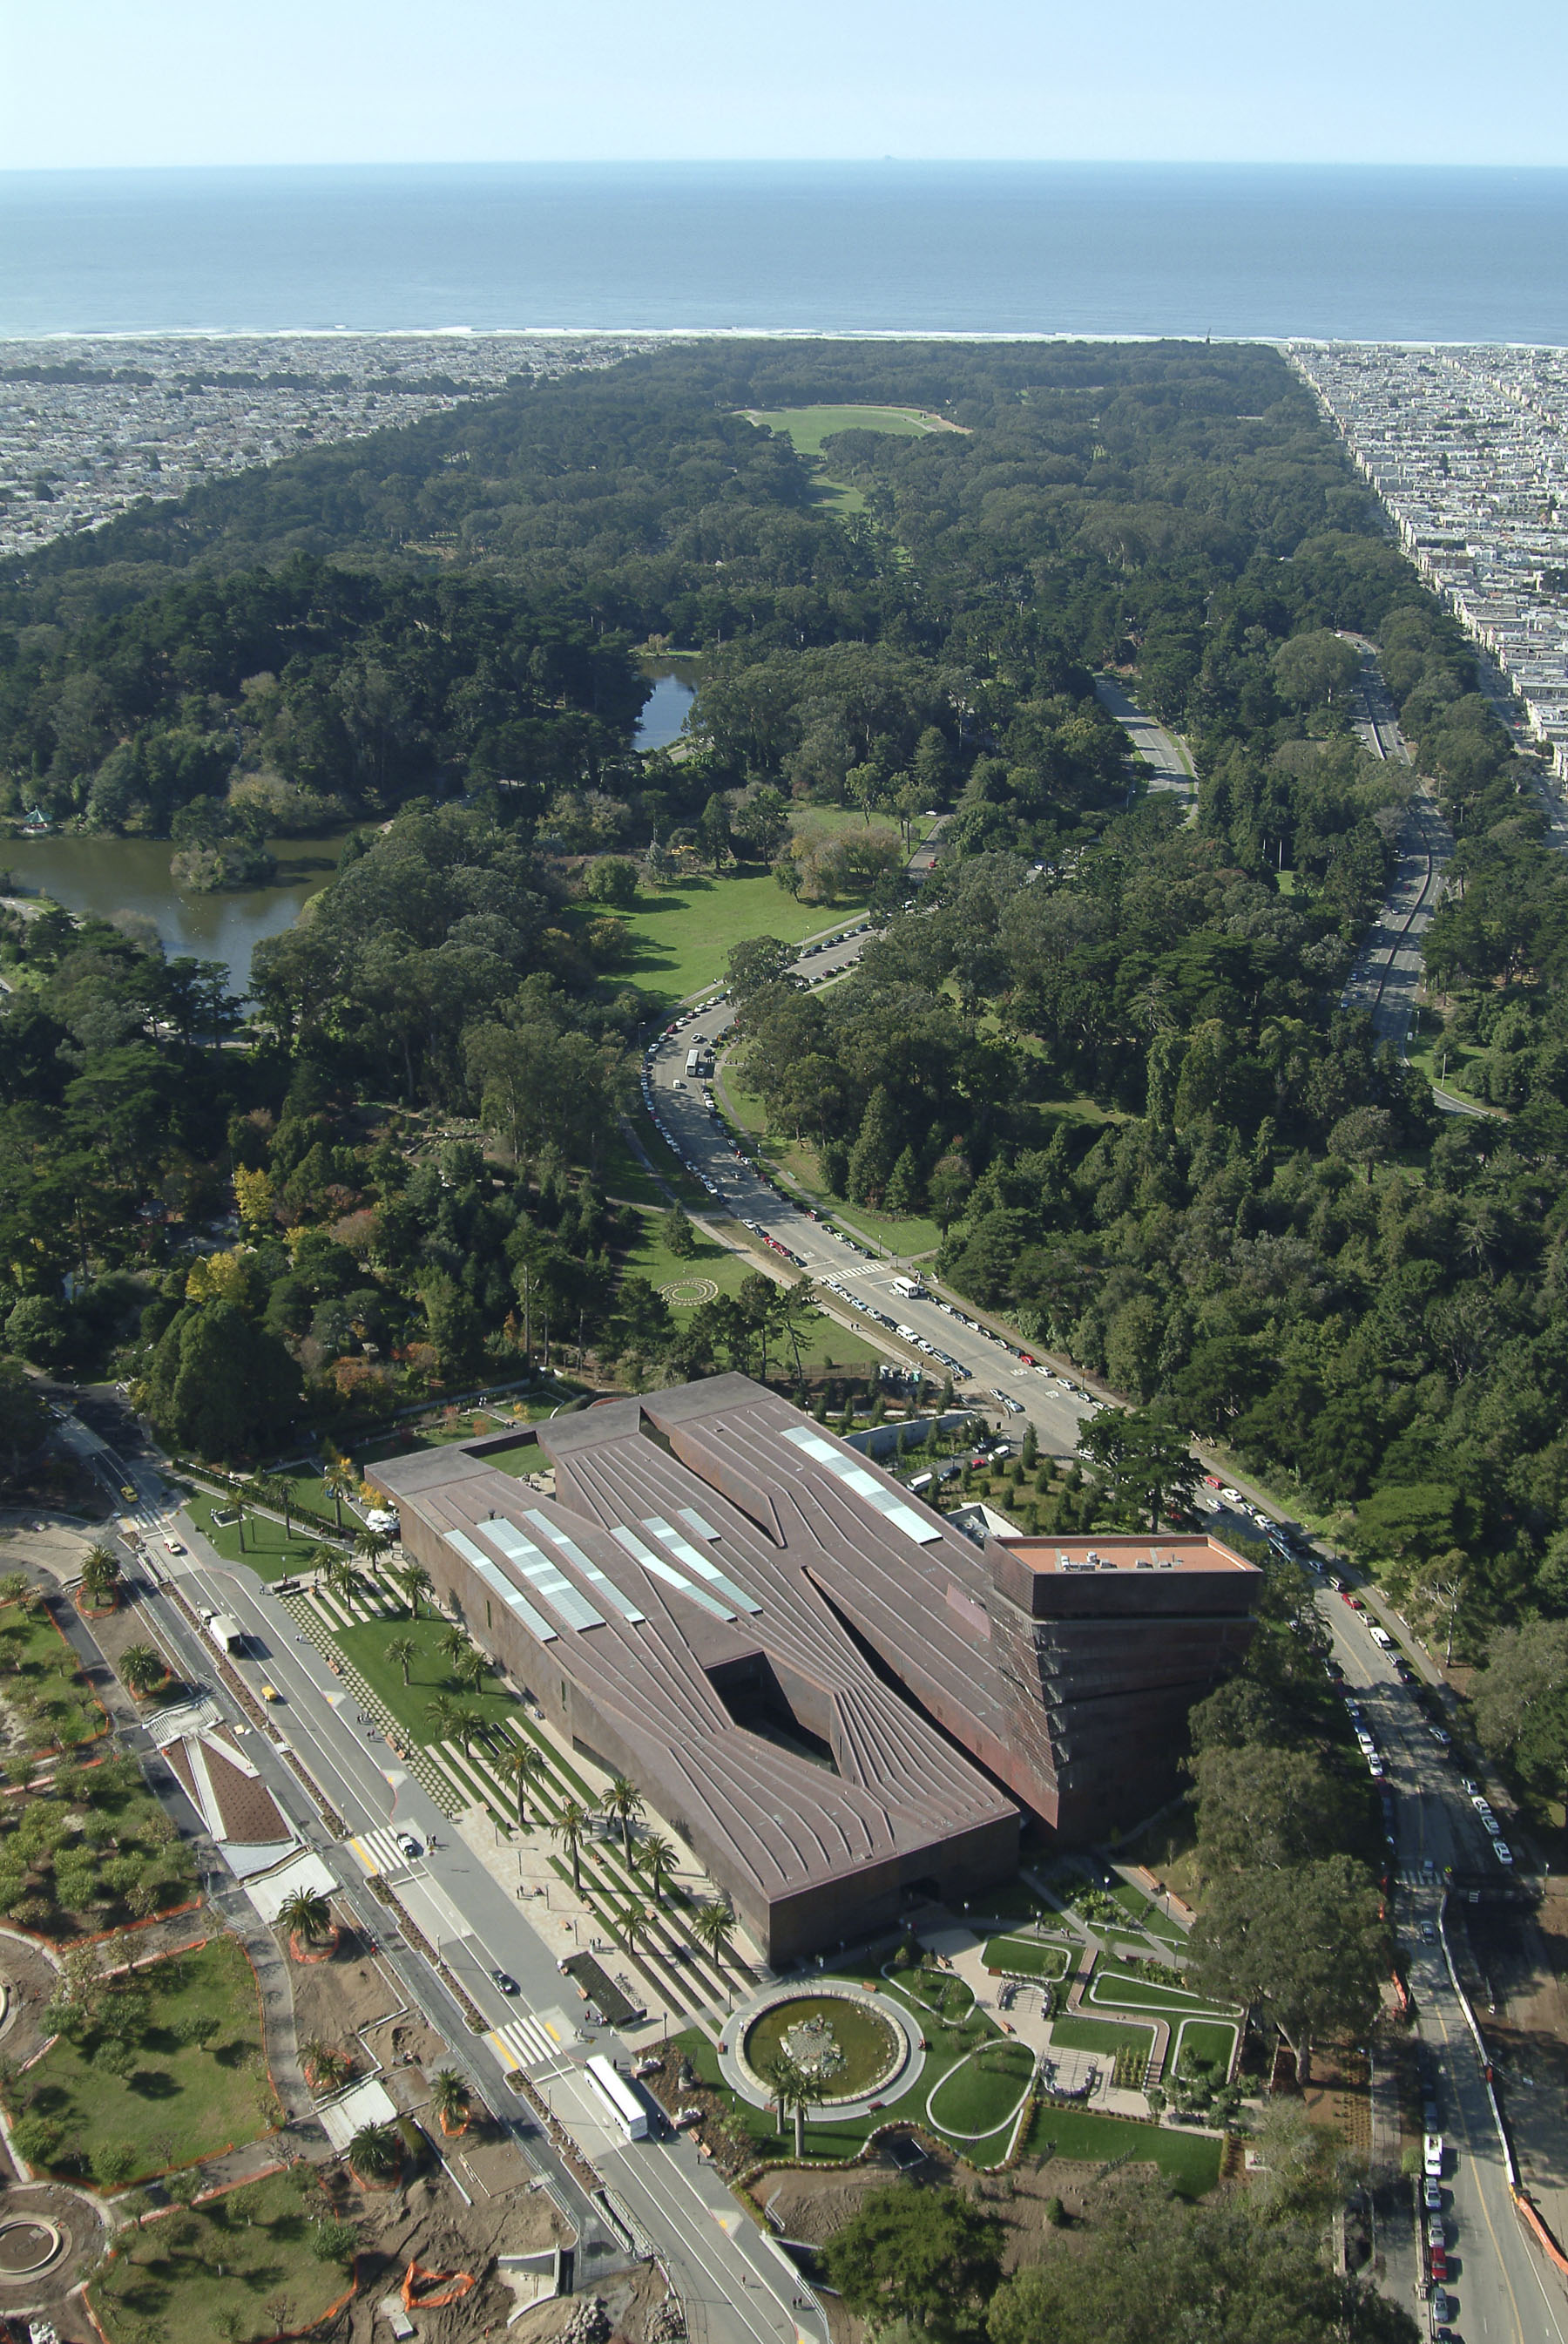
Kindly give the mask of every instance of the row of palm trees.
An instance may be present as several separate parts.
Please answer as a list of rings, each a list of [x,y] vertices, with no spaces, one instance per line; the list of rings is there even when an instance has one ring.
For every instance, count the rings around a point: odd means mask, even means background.
[[[635,1781],[621,1773],[611,1777],[594,1808],[571,1796],[564,1800],[553,1818],[541,1815],[551,1836],[561,1845],[570,1864],[574,1893],[581,1894],[581,1852],[596,1815],[618,1824],[627,1868],[642,1874],[651,1894],[654,1910],[634,1901],[618,1915],[617,1925],[629,1954],[646,1942],[657,1915],[664,1907],[664,1890],[677,1872],[677,1854],[669,1841],[658,1833],[647,1833],[633,1843],[631,1827],[645,1807]],[[494,1763],[494,1771],[516,1786],[518,1827],[529,1829],[528,1798],[531,1790],[549,1777],[549,1763],[544,1750],[530,1739],[514,1737]],[[727,1901],[721,1898],[700,1903],[689,1925],[720,1969],[734,1915]],[[483,1720],[440,1698],[429,1706],[433,1719],[439,1710],[448,1723],[467,1719],[476,1735],[485,1728]]]

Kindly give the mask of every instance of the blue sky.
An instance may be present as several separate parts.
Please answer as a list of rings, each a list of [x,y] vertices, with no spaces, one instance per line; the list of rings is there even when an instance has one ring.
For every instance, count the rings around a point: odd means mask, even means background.
[[[1512,0],[1495,19],[1451,0],[795,0],[781,9],[731,0],[15,0],[0,13],[0,167],[297,163],[881,157],[1568,164],[1568,111],[1558,101],[1568,63],[1568,10],[1560,0]]]

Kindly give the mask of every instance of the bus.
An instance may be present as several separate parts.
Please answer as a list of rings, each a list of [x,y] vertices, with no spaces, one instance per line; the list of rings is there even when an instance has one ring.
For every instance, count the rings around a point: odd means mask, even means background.
[[[648,2137],[650,2127],[647,2107],[608,2057],[595,2054],[586,2061],[586,2073],[598,2096],[626,2139],[634,2140]]]
[[[918,1278],[905,1276],[898,1276],[892,1281],[892,1290],[897,1296],[909,1300],[926,1298],[926,1289]]]

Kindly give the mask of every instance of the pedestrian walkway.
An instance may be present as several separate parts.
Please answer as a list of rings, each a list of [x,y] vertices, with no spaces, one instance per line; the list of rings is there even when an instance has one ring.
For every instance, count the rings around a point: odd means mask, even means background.
[[[545,2020],[530,2016],[523,2016],[491,2030],[488,2038],[508,2070],[532,2067],[545,2062],[556,2062],[570,2042]]]
[[[408,1854],[400,1847],[396,1831],[391,1826],[379,1826],[351,1837],[345,1843],[352,1851],[368,1875],[373,1876],[408,1870],[410,1861]]]

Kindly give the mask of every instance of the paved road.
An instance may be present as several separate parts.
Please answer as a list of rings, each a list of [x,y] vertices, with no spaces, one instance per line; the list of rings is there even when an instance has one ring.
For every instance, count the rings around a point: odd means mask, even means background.
[[[375,1730],[361,1723],[355,1702],[265,1583],[246,1567],[224,1563],[184,1514],[165,1511],[163,1478],[155,1464],[123,1461],[76,1418],[62,1428],[74,1448],[96,1461],[112,1489],[134,1483],[146,1551],[126,1571],[149,1626],[188,1682],[205,1684],[231,1723],[244,1723],[207,1648],[173,1599],[235,1616],[250,1642],[235,1667],[255,1698],[264,1679],[284,1696],[277,1721],[289,1746],[353,1836],[406,1828],[422,1846],[421,1858],[387,1874],[475,2004],[496,2028],[532,2016],[552,2028],[564,2046],[558,2057],[523,2060],[558,2119],[634,2218],[634,2227],[665,2262],[688,2310],[691,2335],[710,2344],[826,2344],[826,2320],[799,2278],[742,2215],[729,2191],[683,2136],[628,2145],[609,2131],[579,2063],[597,2048],[627,2066],[634,2056],[611,2032],[583,2027],[575,1988],[565,1988],[551,1953]],[[489,2040],[468,2031],[462,2011],[437,1974],[395,1935],[391,1914],[369,1893],[363,1866],[346,1842],[331,1843],[279,1753],[253,1729],[244,1745],[271,1791],[341,1882],[344,1898],[400,1976],[409,1997],[439,2028],[487,2104],[504,2117],[518,2102]],[[619,2258],[620,2251],[597,2209],[538,2129],[527,2125],[526,2159],[547,2176],[579,2231],[579,2274],[591,2284],[595,2258]],[[493,1970],[509,1973],[520,1992],[508,1997],[493,1985]],[[163,1773],[143,1734],[137,1755]],[[188,1550],[183,1558],[167,1551],[169,1535]]]
[[[1195,803],[1197,793],[1196,774],[1190,755],[1177,739],[1141,710],[1120,681],[1101,674],[1094,678],[1095,693],[1101,706],[1122,725],[1147,768],[1147,783],[1151,792],[1174,793]]]
[[[957,1359],[968,1376],[953,1373],[957,1398],[1018,1433],[1031,1421],[1042,1449],[1063,1455],[1076,1451],[1080,1426],[1096,1404],[1045,1367],[1029,1366],[999,1337],[954,1315],[961,1308],[972,1323],[978,1316],[968,1305],[942,1305],[934,1291],[917,1300],[895,1293],[893,1280],[930,1267],[896,1259],[873,1258],[773,1184],[733,1144],[721,1120],[709,1111],[706,1085],[686,1074],[687,1060],[699,1035],[721,1046],[734,1019],[727,1002],[689,1014],[651,1048],[643,1066],[648,1098],[673,1156],[719,1192],[709,1213],[698,1215],[721,1240],[735,1238],[734,1222],[748,1226],[763,1260],[778,1260],[764,1241],[775,1239],[815,1281],[830,1313],[901,1365],[919,1366],[940,1377],[946,1371],[938,1359],[918,1348],[921,1340]],[[851,965],[865,945],[864,934],[795,964],[801,975],[837,974]],[[886,1328],[854,1306],[865,1302],[895,1325]]]
[[[1434,1741],[1412,1691],[1402,1684],[1360,1616],[1327,1591],[1319,1599],[1346,1682],[1383,1758],[1396,1801],[1399,1911],[1420,2035],[1432,2074],[1445,2140],[1444,2219],[1450,2245],[1452,2326],[1466,2344],[1568,2344],[1568,2299],[1519,2223],[1477,2051],[1443,1950],[1444,1870],[1451,1864],[1461,1876],[1504,1879],[1454,1769]],[[1384,2243],[1392,2283],[1424,2326],[1426,2310],[1413,2294],[1420,2268],[1411,2199],[1392,2234]],[[1464,1892],[1449,1901],[1449,1929],[1460,1928]],[[1423,1941],[1422,1924],[1432,1924],[1436,1942]]]
[[[1413,1027],[1422,973],[1422,939],[1443,895],[1443,874],[1453,850],[1453,839],[1429,787],[1418,779],[1398,839],[1396,866],[1384,904],[1362,943],[1342,997],[1342,1005],[1370,1010],[1378,1042],[1392,1041],[1403,1056]],[[1364,637],[1342,630],[1341,638],[1358,651],[1362,662],[1353,726],[1364,748],[1381,760],[1409,768],[1413,761],[1377,663],[1375,646]],[[1451,1112],[1475,1112],[1454,1096],[1440,1092],[1439,1104]]]

